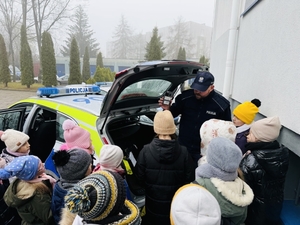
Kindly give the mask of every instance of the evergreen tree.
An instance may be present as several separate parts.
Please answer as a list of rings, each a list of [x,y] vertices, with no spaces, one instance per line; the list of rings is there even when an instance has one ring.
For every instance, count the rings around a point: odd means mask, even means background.
[[[3,82],[6,88],[8,86],[8,82],[12,81],[11,80],[9,68],[9,66],[7,54],[5,42],[3,37],[0,33],[0,82]]]
[[[209,66],[209,58],[206,58],[203,54],[200,58],[199,63],[202,63],[204,65]]]
[[[122,14],[120,23],[117,27],[113,38],[114,39],[113,44],[114,48],[113,49],[113,57],[120,59],[126,59],[131,55],[132,51],[133,42],[132,39],[132,33],[131,29],[128,24],[124,16]]]
[[[109,68],[102,68],[104,69],[103,73],[104,81],[109,82],[111,79],[111,72]]]
[[[97,56],[96,67],[99,66],[101,68],[105,67],[104,66],[103,61],[102,54],[100,51]]]
[[[56,60],[55,56],[53,43],[51,35],[49,32],[44,31],[42,35],[41,57],[42,71],[43,77],[42,81],[44,86],[48,87],[55,86],[57,85],[57,81],[56,74],[57,74],[56,67]]]
[[[162,37],[158,36],[158,29],[156,26],[153,30],[152,35],[150,42],[147,43],[146,50],[145,58],[147,61],[156,60],[161,60],[166,55],[164,52],[163,42],[160,40],[161,38]]]
[[[182,56],[182,47],[180,46],[177,57],[177,60],[181,60]]]
[[[88,46],[89,50],[90,57],[96,57],[97,53],[99,50],[99,45],[96,41],[96,39],[92,37],[94,33],[91,29],[89,24],[88,23],[88,17],[86,13],[84,12],[83,7],[79,5],[75,13],[74,17],[74,21],[73,25],[70,25],[68,29],[68,37],[66,41],[65,40],[66,45],[62,47],[61,52],[64,56],[69,56],[70,54],[70,49],[72,40],[75,36],[75,38],[78,44],[80,57],[82,57],[84,54],[86,46]]]
[[[94,82],[100,82],[101,80],[101,70],[100,66],[97,66],[93,79],[96,81]]]
[[[74,38],[73,38],[71,43],[70,56],[69,69],[70,67],[70,75],[68,80],[68,84],[79,84],[83,81],[81,81],[80,67],[80,62],[79,51],[76,39]]]
[[[89,55],[88,46],[86,46],[85,53],[83,59],[82,75],[82,79],[84,83],[85,82],[91,77],[90,70],[90,63],[89,59],[90,61]]]
[[[33,63],[32,55],[31,51],[27,38],[26,29],[24,25],[22,25],[21,28],[21,45],[20,56],[21,76],[21,84],[27,86],[27,88],[30,88],[30,84],[31,86],[34,82]]]
[[[186,60],[186,55],[185,48],[181,47],[180,47],[178,53],[177,59],[180,60]]]
[[[86,82],[86,84],[95,84],[96,81],[95,80],[93,77],[90,77]]]
[[[186,60],[186,52],[185,48],[182,48],[182,60]]]
[[[114,81],[116,73],[111,71],[110,70],[109,68],[110,74],[110,80],[108,81]]]

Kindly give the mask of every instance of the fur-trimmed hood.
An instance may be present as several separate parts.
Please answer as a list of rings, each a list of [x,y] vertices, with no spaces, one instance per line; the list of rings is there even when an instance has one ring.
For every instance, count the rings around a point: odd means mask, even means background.
[[[197,178],[196,182],[200,185],[204,187],[211,192],[211,193],[217,200],[220,206],[221,210],[222,217],[227,218],[234,224],[240,224],[244,222],[246,218],[248,205],[252,203],[254,196],[252,189],[243,181],[239,178],[237,178],[233,181],[224,181],[217,178]]]
[[[225,198],[235,205],[243,207],[246,206],[250,205],[253,200],[254,196],[252,189],[244,181],[239,178],[237,178],[233,181],[224,181],[217,178],[211,178],[211,181],[213,185],[214,185],[224,198]]]

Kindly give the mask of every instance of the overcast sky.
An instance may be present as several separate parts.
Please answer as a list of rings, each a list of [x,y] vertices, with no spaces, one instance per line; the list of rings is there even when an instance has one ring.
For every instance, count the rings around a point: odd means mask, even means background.
[[[106,53],[106,42],[111,41],[116,28],[120,23],[121,15],[123,15],[134,32],[134,34],[143,33],[143,34],[150,31],[156,26],[159,28],[174,25],[175,21],[180,17],[186,22],[191,21],[199,23],[203,23],[212,27],[214,6],[214,0],[153,0],[149,1],[141,0],[109,0],[105,1],[101,0],[88,0],[85,5],[86,11],[88,15],[91,28],[95,31],[95,36],[100,44],[100,47],[104,57]]]

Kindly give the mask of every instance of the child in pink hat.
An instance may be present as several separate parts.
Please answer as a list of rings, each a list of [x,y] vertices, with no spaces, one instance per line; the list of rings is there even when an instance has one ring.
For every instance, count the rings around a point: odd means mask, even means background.
[[[86,130],[80,127],[73,121],[69,119],[68,119],[66,120],[65,120],[62,126],[62,127],[64,131],[64,136],[65,142],[60,148],[60,150],[67,150],[75,148],[79,148],[84,150],[91,155],[95,154],[94,153],[94,148],[91,140],[90,133]]]

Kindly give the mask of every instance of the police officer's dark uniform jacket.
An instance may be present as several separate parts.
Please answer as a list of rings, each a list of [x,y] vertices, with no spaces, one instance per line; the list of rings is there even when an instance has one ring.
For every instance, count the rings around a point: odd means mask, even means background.
[[[179,131],[179,140],[180,144],[186,146],[189,152],[195,154],[200,153],[200,143],[201,141],[199,133],[200,128],[203,123],[208,120],[214,118],[229,121],[231,121],[231,114],[230,105],[229,101],[215,91],[214,90],[206,97],[200,100],[196,99],[193,89],[190,89],[185,91],[181,94],[176,97],[175,103],[169,108],[173,115],[175,117],[181,114],[180,126]]]

